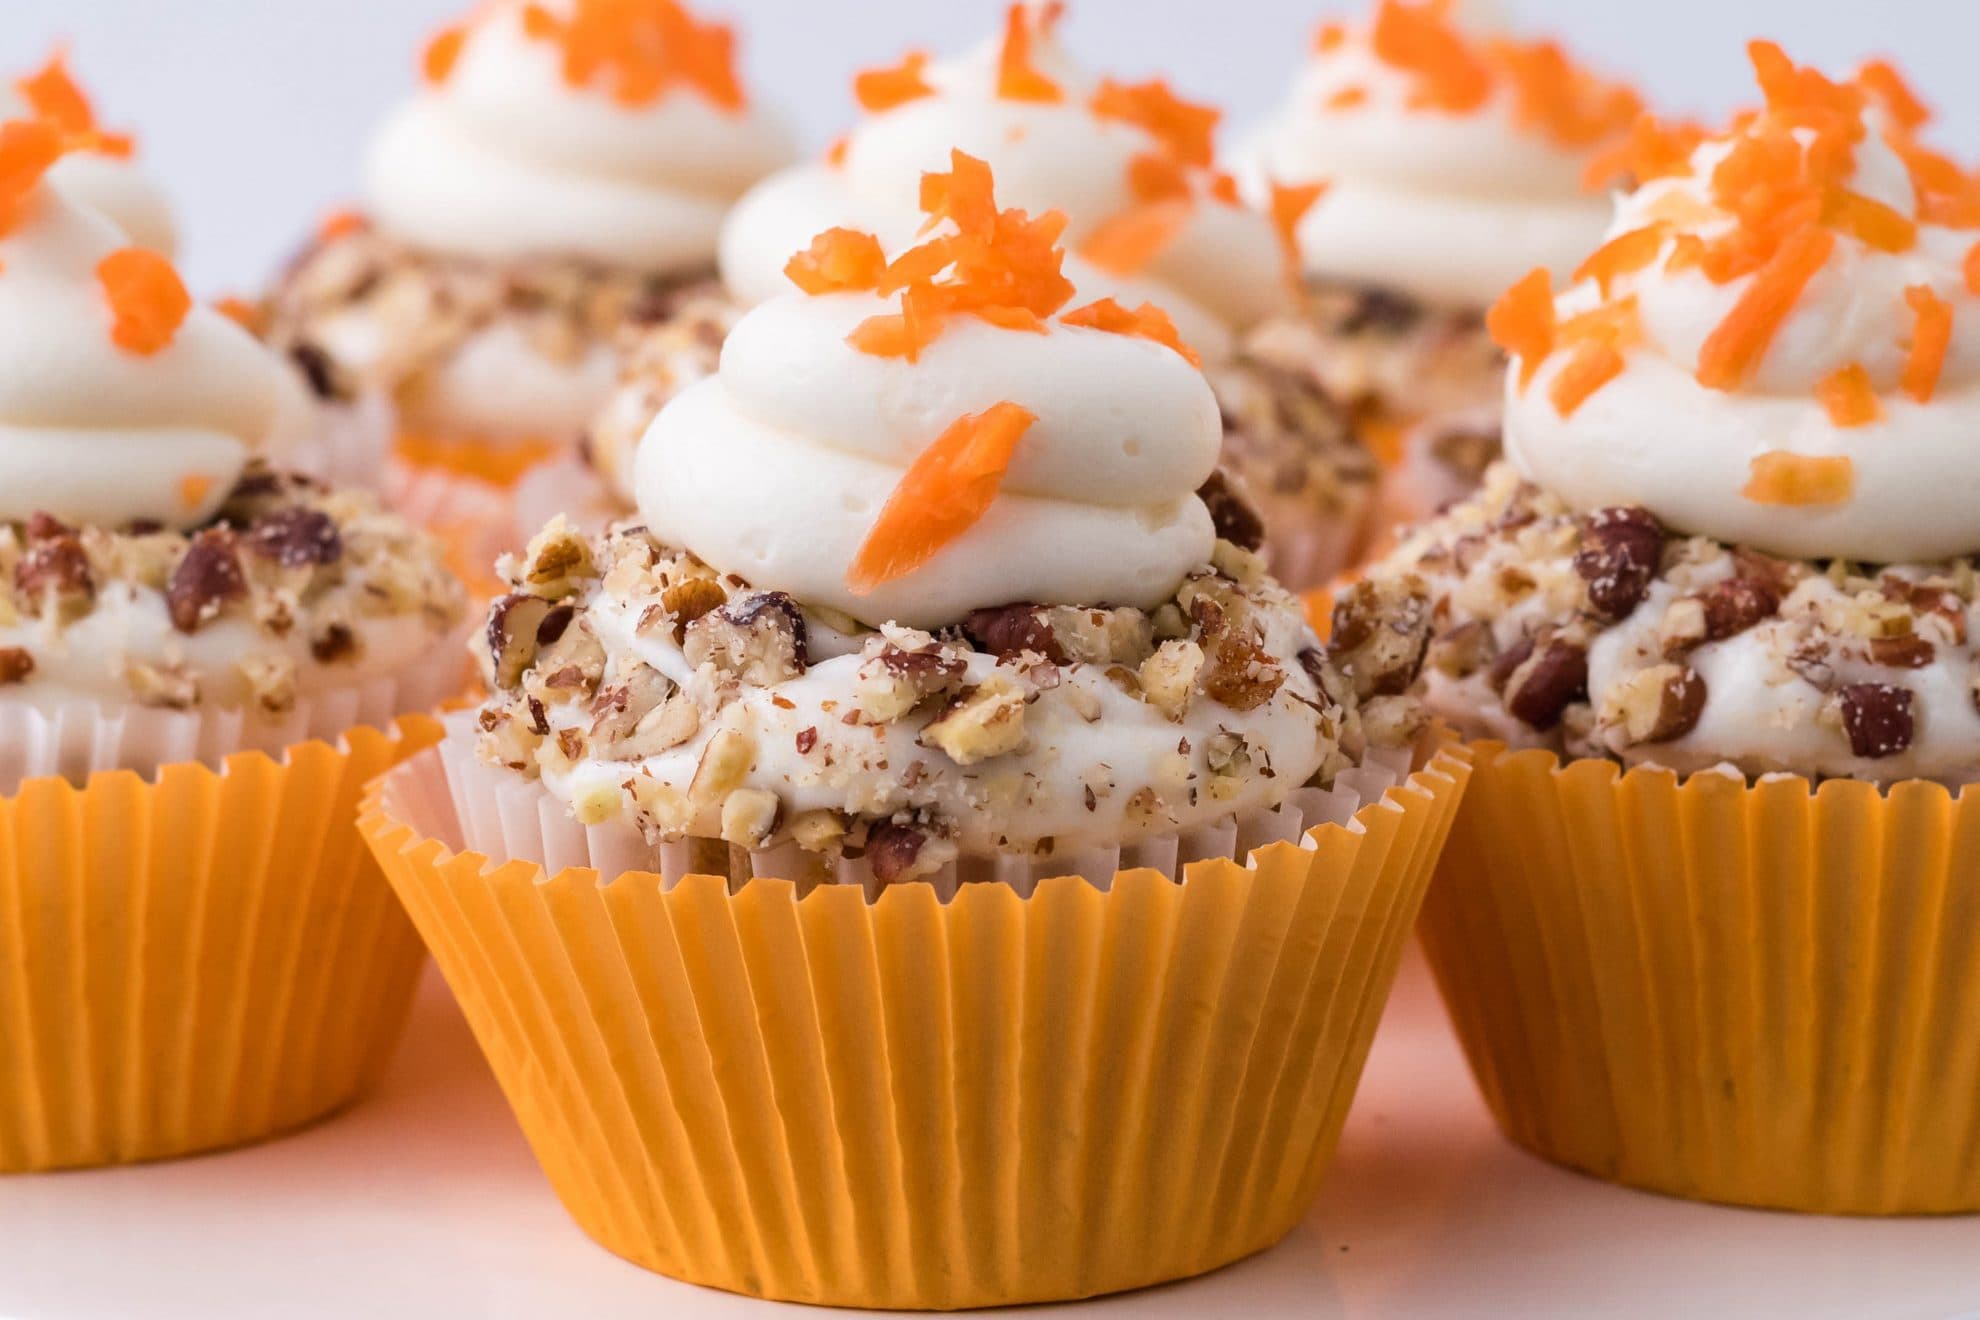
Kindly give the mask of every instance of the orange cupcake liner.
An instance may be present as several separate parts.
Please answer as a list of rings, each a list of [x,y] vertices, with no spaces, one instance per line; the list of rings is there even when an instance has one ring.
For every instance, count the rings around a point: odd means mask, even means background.
[[[470,479],[504,490],[513,487],[528,470],[568,450],[569,446],[550,440],[504,440],[498,443],[476,438],[442,437],[400,433],[395,446],[397,458],[415,468],[431,469]]]
[[[580,1226],[611,1251],[664,1274],[749,1295],[845,1306],[951,1308],[1063,1299],[1132,1288],[1207,1271],[1273,1244],[1302,1217],[1332,1152],[1425,885],[1469,773],[1450,751],[1340,824],[1230,860],[1191,863],[1181,884],[1154,870],[1120,870],[1105,889],[1075,876],[1042,881],[1028,898],[1007,884],[967,884],[946,904],[928,884],[897,885],[870,901],[858,885],[820,885],[801,898],[790,881],[689,875],[670,885],[654,874],[562,870],[458,852],[458,824],[438,752],[423,753],[372,786],[360,826],[440,964],[556,1192]]]
[[[1862,1214],[1980,1211],[1980,861],[1980,794],[1909,781],[1882,793],[1870,784],[1773,776],[1753,785],[1729,775],[1633,770],[1480,744],[1470,787],[1422,914],[1422,939],[1476,1078],[1499,1125],[1511,1139],[1545,1158],[1610,1180],[1683,1197],[1813,1212]]]
[[[389,732],[357,728],[337,746],[308,741],[275,758],[254,751],[229,757],[220,771],[191,763],[166,766],[149,781],[127,770],[94,774],[80,787],[60,778],[33,779],[0,801],[0,1061],[0,1173],[154,1160],[251,1142],[304,1125],[350,1102],[381,1074],[405,1019],[424,950],[351,823],[364,783],[440,736],[437,722],[408,718]]]

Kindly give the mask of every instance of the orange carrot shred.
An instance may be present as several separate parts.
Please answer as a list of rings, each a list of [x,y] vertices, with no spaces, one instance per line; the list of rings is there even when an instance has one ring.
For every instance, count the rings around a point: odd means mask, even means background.
[[[826,160],[829,165],[836,168],[844,165],[850,149],[850,136],[841,136],[833,141],[826,151]]]
[[[1854,465],[1847,456],[1810,457],[1785,451],[1770,451],[1757,456],[1750,464],[1749,481],[1742,491],[1743,497],[1756,503],[1791,507],[1841,504],[1850,499],[1854,486]]]
[[[1916,243],[1917,227],[1910,219],[1885,204],[1851,191],[1834,189],[1825,200],[1823,219],[1825,224],[1855,237],[1869,246],[1888,253],[1902,253],[1910,250]]]
[[[1344,45],[1348,36],[1347,25],[1338,21],[1328,21],[1321,24],[1315,34],[1314,45],[1316,50],[1322,53],[1332,52]]]
[[[1201,366],[1201,360],[1196,351],[1184,342],[1168,313],[1146,301],[1134,309],[1128,309],[1109,296],[1065,313],[1058,318],[1062,324],[1148,339],[1168,347],[1183,357],[1193,366]]]
[[[1229,173],[1219,172],[1213,176],[1209,190],[1212,197],[1219,202],[1228,206],[1238,206],[1242,204],[1238,187],[1235,177]]]
[[[1914,92],[1900,72],[1889,61],[1878,59],[1867,62],[1859,71],[1858,80],[1879,103],[1901,131],[1909,133],[1924,125],[1931,117],[1931,111]]]
[[[1186,199],[1144,204],[1107,218],[1090,233],[1080,246],[1080,255],[1093,265],[1110,274],[1125,277],[1141,272],[1179,235],[1188,222],[1192,207]]]
[[[1973,247],[1969,248],[1963,263],[1964,280],[1968,291],[1980,297],[1980,243],[1976,243]]]
[[[1832,233],[1816,227],[1804,227],[1786,239],[1701,347],[1697,379],[1708,388],[1730,390],[1739,387],[1750,377],[1807,285],[1827,262],[1836,242]]]
[[[1198,168],[1210,168],[1214,159],[1214,134],[1222,113],[1215,108],[1186,101],[1175,95],[1161,79],[1128,85],[1106,78],[1092,99],[1091,108],[1096,117],[1121,120],[1140,127],[1159,140],[1178,164]]]
[[[1816,387],[1816,395],[1833,424],[1840,428],[1853,428],[1874,423],[1882,415],[1879,402],[1866,370],[1862,365],[1853,363],[1839,369],[1823,379]]]
[[[934,94],[934,89],[922,76],[930,56],[925,52],[915,51],[907,54],[899,66],[864,71],[856,75],[854,83],[855,98],[862,108],[870,112],[879,113]]]
[[[1548,391],[1550,400],[1560,416],[1569,417],[1593,394],[1621,373],[1625,366],[1624,358],[1616,348],[1601,342],[1587,342],[1575,348],[1572,355],[1556,375]]]
[[[190,512],[199,508],[212,492],[215,483],[212,477],[198,474],[189,474],[181,479],[179,486],[179,495],[182,508]]]
[[[814,296],[843,290],[875,290],[887,264],[881,245],[873,235],[844,228],[831,228],[817,235],[808,249],[793,256],[785,267],[785,275],[804,292]]]
[[[261,334],[264,320],[262,309],[248,300],[233,296],[224,296],[214,300],[213,307],[218,312],[257,337]]]
[[[1929,403],[1933,398],[1950,342],[1953,326],[1953,309],[1950,303],[1940,298],[1930,286],[1921,284],[1905,289],[1905,298],[1915,317],[1910,349],[1901,375],[1901,387],[1917,404]]]
[[[734,32],[724,24],[698,21],[676,0],[570,0],[566,14],[554,13],[538,3],[525,6],[522,17],[525,36],[559,48],[563,80],[573,88],[599,88],[618,105],[636,109],[657,102],[679,87],[691,90],[722,110],[739,110],[748,103],[736,69]]]
[[[133,150],[133,139],[128,134],[107,132],[101,129],[88,96],[74,80],[67,67],[65,50],[57,48],[40,69],[16,82],[15,89],[33,117],[50,123],[63,136],[65,149],[86,151],[116,157],[129,157]]]
[[[442,29],[431,38],[422,52],[421,68],[423,78],[427,83],[438,86],[445,83],[450,78],[464,48],[469,32],[465,25],[456,24]]]
[[[1371,45],[1378,59],[1413,76],[1412,103],[1453,113],[1465,113],[1479,108],[1491,93],[1491,72],[1454,28],[1432,9],[1395,0],[1380,0],[1371,30]]]
[[[1666,232],[1662,226],[1653,224],[1627,232],[1609,240],[1591,254],[1573,274],[1576,281],[1595,279],[1603,297],[1608,297],[1614,281],[1623,276],[1643,270],[1654,261],[1666,241]]]
[[[366,231],[370,228],[370,221],[362,213],[348,209],[336,209],[325,215],[318,228],[317,235],[319,241],[328,242]]]
[[[60,132],[45,120],[11,120],[0,125],[0,238],[13,231],[25,211],[28,200],[48,170],[63,155],[64,147]]]
[[[131,247],[112,252],[95,267],[113,316],[111,339],[117,346],[135,354],[150,356],[171,344],[193,303],[176,270],[165,257],[146,249]]]
[[[961,417],[919,455],[895,487],[847,570],[845,583],[858,596],[917,571],[972,528],[991,508],[1020,441],[1036,420],[1035,415],[1012,402],[1001,402],[980,413]]]
[[[1368,99],[1368,91],[1366,87],[1355,85],[1340,88],[1325,100],[1327,108],[1339,111],[1351,110],[1365,105]]]
[[[1519,359],[1521,364],[1520,384],[1523,389],[1556,345],[1557,322],[1551,276],[1546,268],[1536,268],[1511,287],[1487,314],[1487,328],[1494,342],[1510,356]]]
[[[1056,104],[1063,99],[1063,91],[1056,83],[1037,69],[1032,62],[1032,46],[1035,36],[1045,34],[1056,19],[1056,6],[1051,6],[1040,16],[1038,33],[1034,33],[1024,4],[1014,3],[1007,8],[1005,33],[999,57],[998,96],[1010,100]]]
[[[1299,226],[1309,212],[1322,198],[1330,186],[1328,181],[1316,181],[1303,184],[1286,185],[1273,180],[1270,184],[1269,213],[1287,270],[1289,279],[1297,279],[1303,263],[1298,233]]]

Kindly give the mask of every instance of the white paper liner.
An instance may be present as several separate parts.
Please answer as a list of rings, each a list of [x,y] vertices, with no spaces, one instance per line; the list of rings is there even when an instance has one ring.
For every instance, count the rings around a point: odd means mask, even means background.
[[[491,567],[500,555],[521,548],[511,493],[473,477],[441,469],[410,464],[393,457],[384,463],[384,499],[388,506],[419,526],[453,537],[466,536],[461,546],[471,563]]]
[[[606,880],[628,872],[657,872],[668,889],[688,874],[727,873],[733,890],[757,875],[793,880],[804,891],[820,883],[856,884],[873,899],[884,889],[864,860],[841,860],[829,866],[792,844],[751,852],[715,839],[689,837],[652,846],[628,818],[584,827],[541,782],[477,758],[470,712],[447,717],[448,735],[418,772],[408,771],[399,785],[405,794],[393,812],[424,836],[439,839],[455,851],[483,854],[495,865],[517,860],[539,864],[551,875],[572,867],[596,869]],[[1125,846],[1057,853],[1045,859],[1011,856],[963,858],[927,880],[946,903],[963,883],[1001,882],[1028,898],[1042,879],[1077,874],[1104,892],[1120,869],[1150,867],[1180,882],[1186,864],[1221,857],[1245,864],[1252,851],[1277,841],[1312,846],[1307,832],[1327,823],[1354,827],[1354,813],[1408,777],[1414,760],[1409,748],[1372,752],[1364,765],[1338,775],[1333,789],[1301,788],[1281,808],[1252,811],[1180,833],[1150,837]]]
[[[535,466],[521,478],[514,489],[514,515],[521,540],[525,541],[560,513],[588,533],[598,532],[611,522],[629,515],[603,476],[574,456],[565,456]]]
[[[254,750],[273,755],[302,742],[319,740],[334,744],[348,731],[362,725],[386,730],[401,715],[430,713],[462,692],[467,675],[464,628],[450,633],[404,670],[306,696],[280,717],[245,708],[182,711],[79,700],[44,711],[22,703],[0,700],[0,796],[16,793],[27,778],[62,777],[80,785],[90,774],[121,769],[149,777],[166,765],[196,762],[218,770],[228,755]]]

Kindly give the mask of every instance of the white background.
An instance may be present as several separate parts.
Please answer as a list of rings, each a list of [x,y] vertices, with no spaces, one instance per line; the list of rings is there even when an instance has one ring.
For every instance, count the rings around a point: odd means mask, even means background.
[[[109,126],[137,128],[143,149],[177,195],[188,240],[184,264],[190,280],[205,293],[245,289],[261,279],[327,208],[352,199],[363,142],[376,116],[412,86],[416,52],[426,34],[467,7],[467,0],[0,0],[0,71],[30,68],[57,36],[74,40],[76,62]],[[1793,55],[1841,72],[1871,53],[1893,53],[1948,118],[1944,141],[1970,155],[1980,144],[1980,80],[1973,76],[1974,51],[1980,46],[1980,0],[1501,0],[1526,28],[1560,35],[1601,67],[1630,76],[1668,108],[1715,114],[1748,97],[1743,42],[1758,34],[1783,39]],[[1122,75],[1167,74],[1186,95],[1222,102],[1240,127],[1265,111],[1285,87],[1318,18],[1360,7],[1357,0],[1073,0],[1068,40],[1089,68]],[[696,0],[696,9],[740,21],[750,86],[799,120],[808,146],[822,146],[850,122],[850,73],[893,59],[910,44],[954,52],[993,31],[1003,0]]]

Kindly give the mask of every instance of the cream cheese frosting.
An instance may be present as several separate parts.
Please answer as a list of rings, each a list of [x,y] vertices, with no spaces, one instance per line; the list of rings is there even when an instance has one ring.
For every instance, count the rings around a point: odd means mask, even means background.
[[[1552,309],[1552,351],[1532,343],[1507,383],[1506,452],[1528,478],[1582,508],[1639,503],[1674,528],[1787,556],[1889,563],[1948,559],[1980,550],[1974,510],[1980,489],[1980,303],[1968,276],[1980,229],[1980,208],[1935,194],[1933,160],[1863,85],[1827,83],[1821,104],[1798,100],[1777,50],[1755,47],[1771,103],[1723,137],[1698,144],[1618,203],[1608,241]],[[1742,181],[1766,152],[1785,156],[1781,208],[1806,196],[1811,218],[1799,221],[1783,209],[1736,215]],[[1527,290],[1542,313],[1543,285]]]
[[[501,0],[441,37],[428,55],[426,86],[388,120],[374,143],[367,172],[367,195],[380,226],[410,243],[444,253],[503,260],[550,254],[661,273],[693,271],[712,262],[721,216],[747,185],[792,157],[788,131],[771,113],[746,101],[734,79],[728,30],[698,23],[670,0],[614,9],[577,0],[537,5]],[[611,57],[583,54],[584,43],[618,42]]]
[[[1587,193],[1584,179],[1599,147],[1628,127],[1639,106],[1633,93],[1580,72],[1553,45],[1505,38],[1481,8],[1380,0],[1370,22],[1326,25],[1285,106],[1258,132],[1247,153],[1247,183],[1324,183],[1326,192],[1298,223],[1299,248],[1310,275],[1398,290],[1433,306],[1484,307],[1535,265],[1566,272],[1598,240],[1608,210],[1602,198]]]
[[[1078,69],[1060,43],[1048,13],[1015,6],[1005,36],[958,60],[909,63],[924,92],[868,112],[835,151],[834,161],[797,166],[768,178],[742,198],[722,229],[720,265],[724,282],[743,303],[755,304],[785,292],[784,263],[816,233],[837,225],[876,233],[891,251],[912,242],[923,218],[914,204],[914,182],[923,171],[943,168],[954,148],[991,163],[1005,203],[1037,213],[1054,208],[1068,215],[1068,273],[1084,293],[1161,304],[1192,344],[1211,356],[1224,356],[1234,332],[1287,304],[1282,255],[1269,220],[1227,193],[1220,200],[1208,159],[1193,167],[1191,200],[1179,202],[1173,231],[1144,262],[1085,261],[1079,254],[1104,226],[1133,212],[1141,201],[1133,181],[1136,160],[1164,154],[1167,145],[1149,123],[1095,109],[1105,83]],[[1018,38],[1025,42],[1029,64],[1055,90],[1050,99],[1018,99],[1001,91],[1006,52]],[[1176,101],[1150,84],[1139,90],[1196,115],[1215,114]]]
[[[27,194],[17,224],[0,238],[0,342],[10,346],[0,357],[0,520],[24,520],[37,511],[84,523],[115,527],[144,519],[175,527],[194,526],[211,515],[276,422],[281,365],[229,318],[202,306],[190,306],[166,343],[146,353],[112,341],[113,310],[101,270],[106,259],[129,249],[125,233],[57,188],[43,186]]]
[[[176,254],[179,232],[169,200],[156,178],[136,160],[129,137],[100,131],[88,97],[69,75],[64,54],[59,51],[36,72],[0,88],[0,120],[31,116],[48,119],[70,137],[74,148],[53,166],[46,177],[76,200],[112,220],[134,244],[173,258]]]

